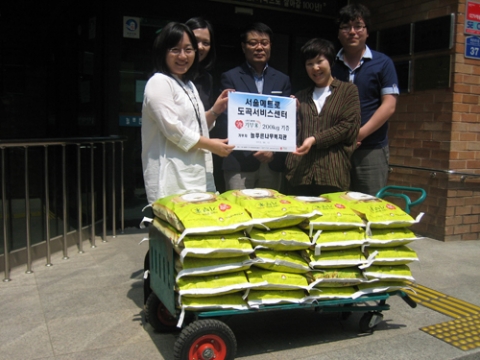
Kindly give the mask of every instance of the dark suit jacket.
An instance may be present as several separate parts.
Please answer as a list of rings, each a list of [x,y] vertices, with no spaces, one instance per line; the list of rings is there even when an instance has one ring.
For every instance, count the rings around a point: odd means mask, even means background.
[[[234,89],[239,92],[258,93],[253,75],[248,65],[245,63],[240,66],[234,68],[226,72],[221,75],[221,89]],[[264,82],[262,94],[287,97],[291,95],[291,85],[289,77],[281,72],[269,66],[265,71],[264,76]],[[233,151],[231,155],[224,159],[223,166],[223,170],[256,171],[260,166],[260,162],[253,156],[254,152],[250,151]],[[271,169],[277,171],[283,171],[286,153],[276,153],[273,161],[269,163]],[[226,112],[219,117],[216,126],[220,127],[220,131],[224,136],[220,137],[227,138],[227,119]]]

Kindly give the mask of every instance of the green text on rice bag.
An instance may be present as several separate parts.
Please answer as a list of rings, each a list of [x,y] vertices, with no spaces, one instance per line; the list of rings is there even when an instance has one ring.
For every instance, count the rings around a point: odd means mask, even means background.
[[[206,192],[199,192],[180,195],[173,195],[158,199],[152,205],[154,214],[161,219],[166,221],[182,233],[186,229],[209,228],[214,228],[217,233],[225,229],[225,233],[232,232],[232,228],[236,231],[244,229],[250,225],[251,218],[243,207],[229,202],[223,198],[217,197],[215,194]],[[246,223],[246,226],[241,225]]]
[[[370,195],[357,192],[336,192],[338,193],[323,194],[323,196],[333,201],[336,201],[344,204],[354,211],[366,221],[370,227],[374,228],[397,227],[408,227],[418,222],[423,214],[420,214],[415,220],[408,214],[396,205],[384,200]]]
[[[257,189],[230,190],[220,195],[231,202],[244,207],[253,219],[262,220],[262,224],[272,229],[288,227],[296,225],[318,212],[308,212],[303,203],[291,197],[282,194],[274,190],[268,189]]]

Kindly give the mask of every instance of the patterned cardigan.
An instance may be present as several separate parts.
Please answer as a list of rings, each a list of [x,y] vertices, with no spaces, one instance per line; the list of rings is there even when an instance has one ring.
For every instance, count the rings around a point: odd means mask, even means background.
[[[317,143],[310,149],[309,153],[303,156],[299,156],[289,153],[286,160],[286,177],[291,186],[308,185],[313,184],[335,186],[341,189],[348,190],[350,183],[350,158],[356,146],[356,141],[360,126],[360,105],[357,87],[353,84],[334,79],[330,86],[331,92],[319,114],[312,97],[314,86],[300,91],[295,95],[300,103],[300,107],[297,113],[297,145],[300,146],[307,137],[314,136]]]

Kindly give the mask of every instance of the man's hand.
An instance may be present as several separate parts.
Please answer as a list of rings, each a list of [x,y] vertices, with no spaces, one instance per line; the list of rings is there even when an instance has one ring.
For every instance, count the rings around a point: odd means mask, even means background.
[[[262,163],[268,163],[272,161],[274,156],[274,153],[269,151],[261,151],[254,153],[255,158],[256,158]]]

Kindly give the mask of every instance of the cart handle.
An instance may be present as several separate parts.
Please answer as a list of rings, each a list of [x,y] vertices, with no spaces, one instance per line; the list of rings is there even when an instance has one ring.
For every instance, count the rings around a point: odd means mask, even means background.
[[[421,188],[402,186],[390,185],[383,188],[377,192],[376,197],[379,198],[383,198],[389,196],[398,197],[404,199],[406,203],[405,212],[410,215],[410,208],[417,205],[421,204],[425,199],[427,195],[426,191]],[[401,193],[397,193],[388,191],[389,190],[400,190],[413,192],[417,192],[421,193],[420,197],[416,200],[412,202],[409,196]]]

